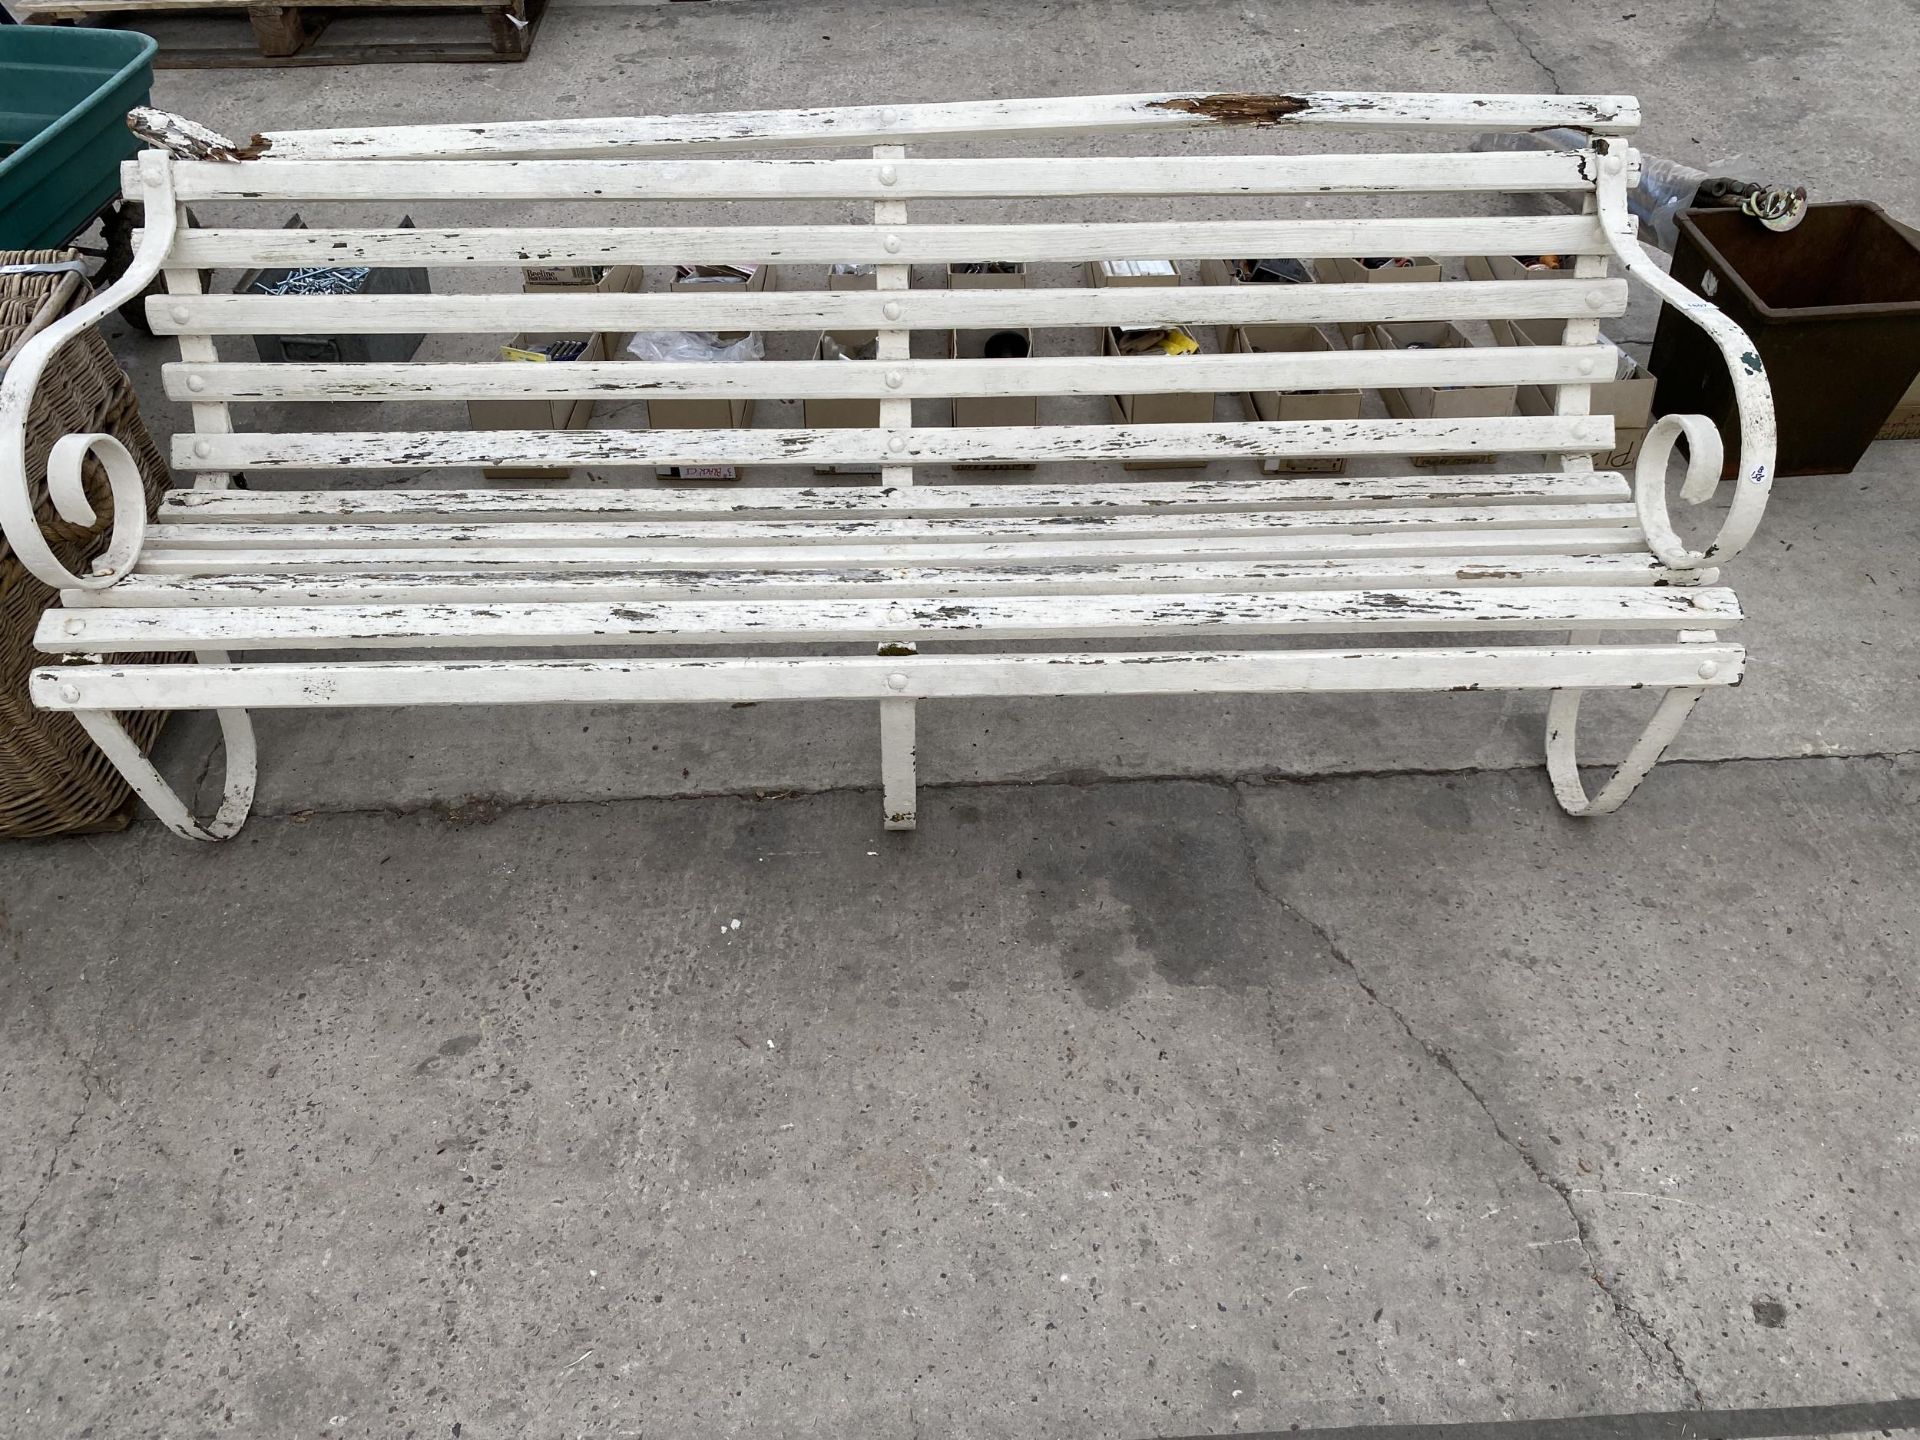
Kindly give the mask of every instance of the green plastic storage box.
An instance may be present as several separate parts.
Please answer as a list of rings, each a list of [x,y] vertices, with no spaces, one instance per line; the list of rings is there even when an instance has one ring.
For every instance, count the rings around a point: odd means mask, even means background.
[[[125,128],[125,113],[148,102],[156,40],[128,31],[28,25],[0,25],[0,250],[56,249],[75,237],[119,191],[119,164],[139,149],[141,142]]]

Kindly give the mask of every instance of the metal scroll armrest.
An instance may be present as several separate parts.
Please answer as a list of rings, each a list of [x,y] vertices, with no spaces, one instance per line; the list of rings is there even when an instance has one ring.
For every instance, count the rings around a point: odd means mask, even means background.
[[[40,580],[55,588],[100,589],[111,585],[133,568],[145,536],[147,504],[143,479],[133,456],[115,436],[103,433],[65,435],[54,444],[47,458],[47,492],[57,514],[69,523],[86,527],[99,519],[85,491],[84,468],[89,455],[101,461],[109,480],[114,517],[108,544],[86,576],[73,575],[51,549],[39,526],[26,459],[27,423],[38,385],[48,363],[68,340],[143,291],[161,269],[175,237],[176,215],[168,157],[149,150],[139,159],[145,190],[146,226],[131,264],[116,283],[25,341],[12,355],[0,380],[0,529],[20,563]]]
[[[1627,276],[1649,287],[1680,315],[1703,330],[1719,350],[1729,370],[1740,427],[1740,450],[1731,506],[1714,540],[1699,552],[1688,549],[1674,529],[1668,511],[1666,479],[1669,459],[1679,437],[1687,440],[1687,470],[1679,495],[1690,504],[1701,504],[1713,496],[1720,483],[1724,461],[1723,444],[1716,423],[1702,415],[1665,415],[1648,430],[1635,470],[1634,495],[1639,519],[1652,552],[1672,569],[1695,569],[1716,565],[1741,551],[1758,526],[1772,481],[1775,457],[1775,415],[1772,394],[1761,360],[1744,331],[1708,301],[1693,293],[1656,265],[1634,237],[1634,221],[1626,205],[1626,157],[1616,152],[1604,159],[1598,187],[1598,210],[1609,244]]]

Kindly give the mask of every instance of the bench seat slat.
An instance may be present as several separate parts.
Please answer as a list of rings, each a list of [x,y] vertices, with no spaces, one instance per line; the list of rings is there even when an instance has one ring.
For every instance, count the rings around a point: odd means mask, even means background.
[[[1254,458],[1266,456],[1395,456],[1466,453],[1584,453],[1612,445],[1612,416],[1529,416],[1433,421],[1366,420],[1127,426],[1041,426],[887,431],[798,429],[352,432],[195,434],[174,437],[175,467],[187,471],[429,470],[449,466],[520,464],[625,470],[667,464],[948,464],[1123,459]],[[1055,493],[1054,504],[1072,506],[1072,497]]]
[[[159,575],[234,572],[331,573],[437,570],[485,574],[620,569],[708,569],[731,566],[776,570],[893,563],[943,566],[1016,565],[1036,568],[1098,562],[1268,561],[1493,554],[1536,555],[1586,555],[1646,551],[1646,542],[1637,522],[1602,526],[1520,529],[1407,527],[1396,532],[1274,532],[1226,536],[1150,534],[1126,538],[1072,538],[1046,534],[1019,541],[910,541],[894,538],[858,543],[771,544],[593,545],[542,548],[473,545],[369,547],[364,549],[296,548],[168,547],[151,538],[139,561],[138,573]]]
[[[1135,94],[859,106],[599,119],[519,120],[471,124],[270,131],[271,153],[280,159],[334,159],[609,156],[811,146],[842,147],[950,140],[1057,137],[1199,128],[1264,130],[1275,126],[1371,130],[1492,131],[1572,127],[1598,134],[1628,134],[1638,128],[1641,108],[1633,96],[1510,95],[1319,91],[1254,95],[1189,90]]]
[[[1055,224],[819,225],[621,228],[185,229],[173,242],[172,262],[186,268],[322,265],[435,266],[439,267],[711,263],[920,264],[988,260],[1062,262],[1153,256],[1178,260],[1240,255],[1283,255],[1301,259],[1361,255],[1606,254],[1611,247],[1596,214],[1571,215]]]
[[[584,518],[767,519],[864,514],[897,516],[1115,514],[1171,511],[1186,513],[1305,508],[1314,505],[1414,505],[1618,501],[1631,498],[1626,479],[1615,471],[1372,476],[1301,474],[1283,479],[1159,481],[1074,484],[929,484],[898,488],[851,482],[803,487],[723,486],[509,490],[173,490],[164,496],[156,514],[160,523],[449,522],[472,519],[542,522]],[[383,437],[408,446],[425,442],[428,436]]]
[[[731,330],[780,331],[1080,327],[1123,325],[1307,324],[1478,319],[1606,318],[1625,312],[1627,283],[1613,279],[1228,286],[872,291],[799,290],[749,293],[458,294],[353,296],[182,295],[149,297],[146,308],[156,334],[346,333],[486,333],[531,330]]]
[[[598,602],[716,598],[939,597],[969,595],[1176,593],[1231,589],[1244,592],[1480,586],[1665,586],[1672,574],[1652,555],[1623,555],[1387,558],[1374,561],[1274,561],[1077,564],[1051,568],[952,568],[874,563],[830,569],[631,570],[517,575],[420,573],[327,574],[221,573],[200,576],[136,575],[106,589],[62,591],[66,609],[269,605]]]
[[[1323,194],[1514,193],[1592,189],[1601,158],[1589,150],[1272,156],[1262,155],[945,159],[911,158],[893,161],[886,178],[872,159],[566,160],[514,161],[281,161],[268,156],[244,164],[186,161],[175,168],[176,196],[183,201],[267,199],[278,201],[448,200],[457,202],[559,200],[878,200]],[[128,161],[121,173],[129,194],[141,188],[137,165]]]
[[[1055,356],[1020,360],[768,361],[731,364],[616,361],[533,364],[512,361],[453,363],[170,363],[162,368],[167,395],[176,401],[205,401],[541,398],[686,397],[929,399],[962,396],[1040,396],[1315,390],[1349,388],[1586,383],[1615,357],[1602,346],[1489,346],[1465,348],[1149,356]],[[1028,434],[1050,434],[1049,427],[1024,427]]]
[[[1719,628],[1740,620],[1731,590],[1569,587],[1560,590],[1467,588],[1256,593],[1229,591],[1158,595],[718,601],[215,608],[103,609],[43,616],[37,644],[55,653],[106,653],[192,649],[472,648],[546,645],[872,643],[890,640],[1081,641],[1162,634],[1228,636],[1295,634]]]
[[[52,709],[358,708],[425,704],[706,703],[823,699],[970,698],[1009,695],[1107,695],[1698,687],[1737,684],[1745,661],[1742,647],[1721,642],[1664,645],[1444,647],[1406,649],[1059,653],[1018,656],[654,659],[560,659],[541,661],[414,661],[232,665],[104,665],[34,670],[29,685],[34,704]]]

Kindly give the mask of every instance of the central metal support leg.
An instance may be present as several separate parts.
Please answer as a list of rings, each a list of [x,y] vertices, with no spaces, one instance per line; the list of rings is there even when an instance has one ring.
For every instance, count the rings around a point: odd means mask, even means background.
[[[880,701],[884,826],[889,830],[913,830],[917,824],[916,789],[916,701],[912,699],[889,699]]]

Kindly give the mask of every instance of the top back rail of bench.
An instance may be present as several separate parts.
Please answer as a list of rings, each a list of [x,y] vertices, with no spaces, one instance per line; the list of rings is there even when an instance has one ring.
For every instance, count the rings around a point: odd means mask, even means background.
[[[879,402],[864,449],[896,484],[954,450],[913,429],[912,401],[948,397],[1164,395],[1404,386],[1558,386],[1552,414],[1463,425],[1403,415],[1343,429],[1309,421],[1182,426],[1181,443],[1193,457],[1544,451],[1579,469],[1610,420],[1590,414],[1589,383],[1611,373],[1598,321],[1625,312],[1626,285],[1608,277],[1606,256],[1630,240],[1630,217],[1602,215],[1593,201],[1604,165],[1629,173],[1638,160],[1619,137],[1638,126],[1638,104],[1628,97],[1470,96],[1344,92],[1263,95],[1176,93],[599,120],[567,120],[271,133],[263,159],[165,164],[176,224],[164,261],[169,293],[148,302],[156,332],[180,336],[181,359],[163,370],[168,395],[193,406],[194,433],[175,440],[175,464],[216,486],[234,469],[427,468],[537,449],[524,432],[490,432],[423,446],[413,425],[383,452],[374,436],[321,431],[295,447],[237,426],[232,406],[266,402],[536,399],[847,399]],[[539,366],[493,358],[375,363],[265,363],[221,357],[216,338],[254,334],[498,334],[573,330],[844,331],[878,335],[875,360],[779,359],[744,366],[614,360]],[[1510,319],[1556,321],[1559,344],[1173,356],[1046,356],[990,361],[912,356],[913,332],[1055,327],[1369,324]],[[1555,278],[1430,283],[912,290],[909,266],[972,261],[1052,263],[1138,258],[1540,255],[1567,257]],[[872,201],[872,223],[736,223],[551,227],[520,223],[292,229],[183,224],[186,204],[423,202],[470,208],[540,202]],[[1261,135],[1298,127],[1439,133],[1568,127],[1585,137],[1575,148],[1530,151],[1114,156],[909,157],[905,145],[1210,129]],[[463,277],[484,269],[687,263],[872,264],[874,290],[798,289],[577,294],[490,292]],[[1110,199],[1293,200],[1283,219],[1217,219],[1197,202],[1185,218],[909,223],[906,202]],[[430,296],[205,294],[210,268],[422,265],[447,274]],[[1145,425],[1079,425],[980,430],[964,449],[971,464],[1120,457],[1167,450]],[[1559,194],[1580,213],[1324,217],[1299,214],[1327,197]],[[154,197],[155,156],[128,163],[127,193]],[[821,450],[822,431],[779,431],[796,455]],[[723,430],[711,432],[714,464],[743,448]],[[702,463],[696,439],[670,446],[677,463]],[[661,447],[630,444],[635,465],[653,460]],[[870,148],[861,158],[792,152]]]
[[[1307,128],[1465,132],[1570,128],[1601,136],[1630,134],[1640,126],[1639,102],[1628,96],[1462,95],[1407,92],[1329,92],[1269,93],[1179,91],[1146,94],[883,105],[634,118],[523,120],[486,123],[269,132],[270,153],[281,160],[610,156],[797,147],[894,145],[978,139],[1057,138],[1159,130]]]

